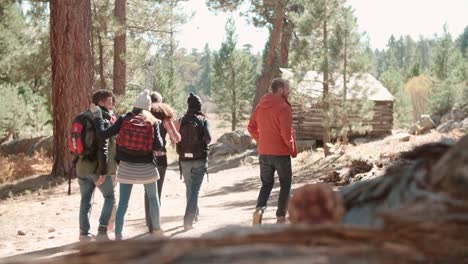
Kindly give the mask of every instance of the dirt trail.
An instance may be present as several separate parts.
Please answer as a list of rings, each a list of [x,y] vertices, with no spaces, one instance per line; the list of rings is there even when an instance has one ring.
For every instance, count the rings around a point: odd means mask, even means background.
[[[0,258],[15,255],[29,256],[31,254],[38,256],[50,256],[59,252],[69,245],[74,245],[78,239],[78,215],[80,198],[78,185],[75,179],[72,184],[73,188],[71,197],[66,194],[68,186],[64,184],[56,188],[11,199],[0,201]],[[185,207],[185,185],[179,178],[178,171],[168,170],[163,191],[161,214],[162,227],[170,237],[196,237],[215,229],[229,225],[250,225],[251,217],[260,185],[258,166],[249,166],[221,171],[209,175],[209,183],[205,178],[200,195],[200,218],[194,229],[188,231],[184,231],[182,224]],[[134,186],[124,226],[124,238],[141,238],[146,236],[146,228],[144,219],[143,186]],[[102,207],[103,199],[99,192],[95,194],[93,208],[91,214],[91,232],[96,232],[100,211]],[[279,187],[277,183],[270,199],[270,203],[264,221],[273,223],[275,219],[275,208]],[[18,231],[22,231],[26,235],[18,235]],[[109,233],[113,239],[113,232]]]

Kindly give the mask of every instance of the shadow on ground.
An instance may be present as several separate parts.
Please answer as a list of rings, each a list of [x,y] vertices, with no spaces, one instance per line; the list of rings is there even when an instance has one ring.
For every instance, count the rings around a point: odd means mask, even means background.
[[[38,175],[26,178],[10,183],[0,185],[0,199],[5,199],[9,197],[17,195],[25,192],[26,190],[34,192],[35,191],[48,189],[64,183],[66,179],[62,177],[53,177],[49,175]]]

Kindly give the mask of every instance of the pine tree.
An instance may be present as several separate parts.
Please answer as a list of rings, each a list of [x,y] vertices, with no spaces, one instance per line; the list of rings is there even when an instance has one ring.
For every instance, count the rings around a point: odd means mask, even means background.
[[[324,145],[324,151],[325,155],[330,155],[328,144],[331,140],[330,133],[331,122],[330,109],[330,95],[329,90],[334,81],[332,74],[338,70],[340,63],[336,60],[332,59],[333,53],[331,42],[333,29],[338,24],[344,4],[344,0],[320,0],[316,1],[298,0],[295,3],[303,7],[305,11],[295,20],[300,36],[300,40],[303,44],[305,48],[298,50],[303,53],[296,57],[296,72],[300,72],[305,67],[312,67],[319,70],[322,74],[323,95],[321,103],[324,118],[323,119],[324,132],[322,137]]]
[[[438,113],[443,113],[451,109],[456,103],[463,103],[464,94],[466,94],[467,86],[466,75],[466,62],[463,58],[460,50],[456,48],[451,36],[447,29],[447,25],[444,25],[442,34],[434,51],[433,58],[432,71],[436,78],[432,92],[431,99],[431,111]]]
[[[51,0],[50,5],[51,22],[50,20],[51,42],[52,72],[53,106],[54,158],[54,163],[51,175],[58,176],[62,176],[69,172],[71,166],[72,156],[68,150],[67,141],[70,135],[70,127],[73,117],[87,107],[91,93],[91,89],[93,82],[92,55],[90,42],[91,38],[90,34],[91,30],[91,5],[90,0],[77,1],[71,0]]]
[[[211,76],[210,71],[211,73],[211,52],[207,43],[204,48],[202,56],[200,62],[202,68],[201,70],[201,74],[197,84],[197,87],[200,92],[208,96],[211,96],[212,85]]]
[[[240,121],[246,120],[246,114],[248,113],[249,101],[253,95],[255,71],[250,59],[250,55],[244,51],[236,49],[237,39],[234,21],[231,17],[226,24],[226,36],[218,53],[214,54],[212,80],[214,98],[218,105],[222,119],[230,121],[232,131],[236,130]]]

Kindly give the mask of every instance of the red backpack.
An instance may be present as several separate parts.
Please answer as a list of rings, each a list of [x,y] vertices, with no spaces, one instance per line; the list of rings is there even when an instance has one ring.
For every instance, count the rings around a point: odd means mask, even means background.
[[[151,153],[153,149],[154,125],[150,122],[145,119],[145,117],[131,113],[129,117],[125,117],[120,128],[117,138],[116,146],[120,149],[127,150],[133,152],[138,152],[143,154],[147,154]]]
[[[88,110],[83,112],[76,116],[72,123],[71,132],[69,140],[69,148],[72,153],[76,156],[82,157],[83,159],[92,160],[97,160],[97,137],[96,133],[95,126],[92,114]]]

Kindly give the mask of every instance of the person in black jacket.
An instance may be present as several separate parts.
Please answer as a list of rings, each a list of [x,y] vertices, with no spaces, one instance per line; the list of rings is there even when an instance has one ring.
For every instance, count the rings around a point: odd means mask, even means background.
[[[153,231],[153,235],[158,236],[163,236],[163,232],[160,225],[160,206],[156,182],[159,178],[159,174],[156,166],[156,159],[155,152],[162,149],[163,145],[158,126],[159,121],[151,115],[150,111],[151,105],[151,100],[149,96],[149,91],[145,90],[136,98],[132,112],[120,117],[113,125],[106,129],[104,125],[101,109],[94,106],[90,106],[95,118],[97,134],[102,138],[108,138],[118,134],[117,140],[116,159],[119,164],[117,172],[116,180],[120,185],[120,195],[115,222],[115,234],[116,240],[122,239],[122,234],[124,219],[133,184],[144,184],[145,190],[149,201]]]
[[[177,152],[179,156],[180,167],[186,187],[186,191],[187,203],[183,222],[185,230],[193,228],[193,224],[198,218],[199,211],[198,204],[199,193],[203,179],[208,167],[208,145],[211,141],[211,135],[207,118],[205,114],[201,112],[202,100],[196,95],[191,92],[187,100],[188,106],[187,111],[180,121],[180,126],[179,131],[181,135],[181,140],[177,145]]]
[[[112,169],[112,160],[108,156],[109,143],[114,141],[108,139],[96,138],[97,146],[97,153],[94,153],[97,160],[78,157],[76,164],[76,169],[81,197],[79,219],[80,234],[79,241],[90,241],[93,237],[89,232],[90,227],[89,218],[89,212],[91,208],[91,199],[95,189],[98,188],[104,197],[104,202],[99,221],[99,225],[96,240],[109,240],[107,233],[108,224],[115,206],[115,198],[113,184],[110,175],[116,173],[108,169]],[[110,127],[110,123],[111,117],[110,112],[113,107],[113,96],[112,92],[105,90],[98,90],[92,95],[92,100],[103,113],[103,126],[106,128]],[[92,120],[92,113],[88,111],[90,118]]]

